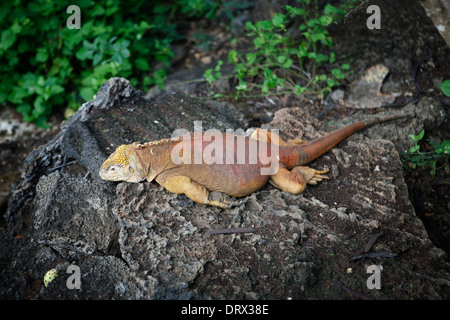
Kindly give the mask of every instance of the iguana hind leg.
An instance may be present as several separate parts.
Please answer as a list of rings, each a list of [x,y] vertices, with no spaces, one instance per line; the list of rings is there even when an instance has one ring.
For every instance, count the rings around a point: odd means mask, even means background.
[[[198,203],[211,205],[223,208],[229,208],[238,205],[242,202],[236,202],[232,201],[230,197],[224,193],[218,192],[211,192],[205,188],[205,187],[185,176],[175,176],[171,177],[164,181],[157,181],[162,185],[169,191],[179,194],[184,194],[192,200]]]
[[[320,171],[307,167],[299,166],[295,167],[290,171],[284,167],[280,166],[279,171],[275,175],[271,176],[269,182],[280,189],[289,193],[294,194],[300,194],[306,188],[306,184],[314,185],[323,180],[324,179],[329,179],[329,177],[322,175],[330,170],[328,169]]]

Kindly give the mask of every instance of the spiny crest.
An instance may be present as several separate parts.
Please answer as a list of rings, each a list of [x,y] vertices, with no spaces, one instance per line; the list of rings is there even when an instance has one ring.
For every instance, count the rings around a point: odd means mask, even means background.
[[[111,154],[109,158],[103,163],[103,167],[105,168],[111,164],[119,164],[123,166],[125,166],[129,164],[128,159],[126,153],[126,149],[127,145],[120,145],[113,154]]]
[[[152,146],[162,144],[167,143],[173,140],[170,140],[172,139],[166,138],[164,139],[153,141],[147,143]]]
[[[162,144],[166,144],[172,140],[170,139],[162,139],[160,140],[146,142],[142,144],[139,142],[134,142],[131,146],[138,150],[144,149],[148,147],[151,147],[156,146]]]

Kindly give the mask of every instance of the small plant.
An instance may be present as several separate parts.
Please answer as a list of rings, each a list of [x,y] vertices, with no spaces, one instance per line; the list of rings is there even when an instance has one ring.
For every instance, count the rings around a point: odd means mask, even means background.
[[[322,67],[327,64],[336,63],[336,55],[332,50],[333,42],[326,28],[344,15],[345,11],[330,4],[325,5],[322,14],[316,14],[317,10],[311,8],[312,0],[300,2],[301,7],[285,6],[285,13],[275,13],[271,20],[259,21],[255,23],[247,22],[246,27],[252,46],[248,52],[242,53],[235,50],[230,51],[228,55],[228,62],[235,65],[232,76],[237,78],[236,97],[248,94],[252,90],[260,91],[264,95],[272,93],[276,94],[293,93],[300,95],[307,91],[322,94],[329,92],[334,87],[340,84],[341,80],[345,78],[350,67],[348,63],[342,63],[327,73]],[[205,80],[210,84],[221,77],[220,66],[222,62],[220,61],[214,69],[208,69],[204,75]],[[290,22],[302,21],[298,28],[302,36],[300,39],[292,39],[286,28]]]
[[[403,155],[403,163],[405,168],[410,168],[415,169],[418,167],[428,166],[431,168],[430,172],[433,176],[436,175],[436,168],[438,161],[443,161],[446,171],[450,168],[449,164],[450,148],[450,140],[445,140],[442,142],[438,142],[429,140],[428,149],[429,147],[430,151],[421,151],[421,147],[419,143],[423,138],[426,130],[422,130],[418,135],[409,135],[410,139],[414,142],[414,145],[410,147],[407,153]]]
[[[223,63],[222,59],[221,61],[220,59],[217,63],[216,67],[213,70],[212,68],[205,71],[204,75],[203,75],[208,82],[211,83],[221,78],[222,76],[221,70],[221,66]]]

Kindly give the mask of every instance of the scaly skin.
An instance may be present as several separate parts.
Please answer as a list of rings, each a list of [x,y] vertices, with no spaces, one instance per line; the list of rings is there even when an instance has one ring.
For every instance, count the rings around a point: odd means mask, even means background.
[[[155,180],[169,191],[180,194],[184,194],[197,203],[227,208],[240,203],[231,201],[230,197],[242,197],[257,191],[269,182],[284,191],[294,194],[303,192],[307,184],[313,184],[329,178],[323,175],[327,170],[319,171],[303,166],[324,154],[347,137],[369,125],[399,118],[404,116],[392,116],[364,122],[357,122],[309,142],[297,140],[286,142],[274,134],[257,129],[250,138],[228,134],[191,133],[176,141],[167,139],[141,144],[136,142],[129,145],[121,145],[101,166],[99,174],[104,180],[115,181],[140,182],[144,180],[150,181]],[[254,146],[269,151],[261,153],[268,156],[262,159]],[[195,150],[200,150],[200,159],[195,158]],[[181,164],[176,158],[184,160]]]

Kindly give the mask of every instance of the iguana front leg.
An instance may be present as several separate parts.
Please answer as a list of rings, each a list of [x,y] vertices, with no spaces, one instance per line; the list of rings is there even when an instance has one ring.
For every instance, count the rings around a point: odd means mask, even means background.
[[[295,167],[290,171],[283,166],[280,165],[278,172],[272,176],[269,181],[271,184],[286,192],[293,194],[300,194],[306,188],[306,184],[314,185],[323,180],[324,179],[329,179],[329,177],[321,175],[329,171],[328,169],[321,171],[316,170],[308,167],[300,166]]]
[[[215,206],[223,208],[230,208],[241,203],[232,201],[230,197],[224,193],[215,191],[211,192],[205,188],[205,187],[185,176],[173,176],[164,181],[157,181],[162,185],[169,191],[175,193],[180,194],[184,194],[192,200],[200,204],[206,204]]]

